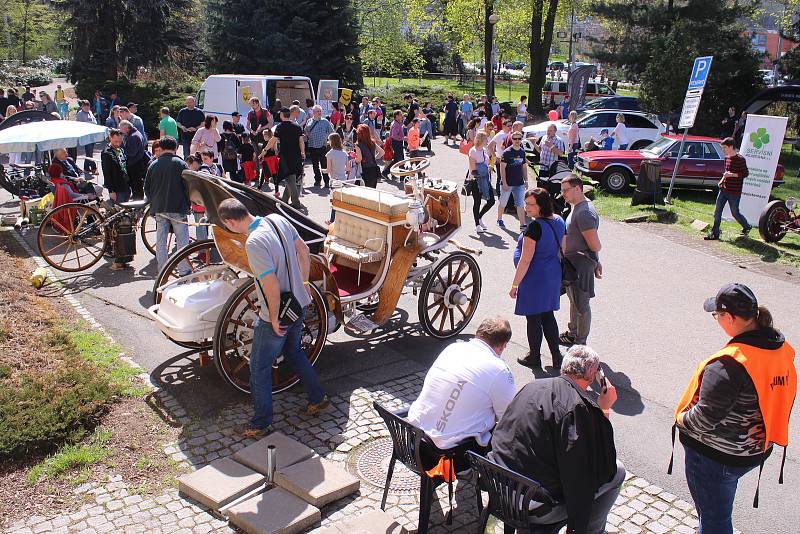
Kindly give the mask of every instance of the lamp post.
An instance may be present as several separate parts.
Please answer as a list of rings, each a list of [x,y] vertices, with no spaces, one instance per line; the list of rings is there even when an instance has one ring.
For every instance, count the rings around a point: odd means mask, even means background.
[[[488,98],[494,94],[494,76],[493,39],[494,25],[500,20],[500,16],[493,13],[493,0],[487,0],[485,4],[485,31],[484,48],[485,82],[485,92]]]

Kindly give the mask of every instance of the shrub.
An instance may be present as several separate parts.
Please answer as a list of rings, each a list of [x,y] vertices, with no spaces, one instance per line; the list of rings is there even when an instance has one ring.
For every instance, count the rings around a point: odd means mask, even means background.
[[[365,87],[358,91],[358,95],[354,95],[355,102],[360,102],[362,96],[372,97],[377,96],[387,107],[389,111],[396,109],[406,110],[408,106],[403,100],[404,94],[413,94],[418,100],[422,104],[427,101],[431,102],[435,109],[439,109],[444,101],[449,91],[444,87],[440,85],[421,85],[412,81],[395,84],[389,87]]]

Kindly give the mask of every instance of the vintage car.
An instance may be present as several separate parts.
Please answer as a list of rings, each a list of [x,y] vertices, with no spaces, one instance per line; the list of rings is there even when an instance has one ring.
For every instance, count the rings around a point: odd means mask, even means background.
[[[603,189],[612,193],[623,193],[634,183],[643,160],[661,160],[661,182],[665,187],[669,184],[677,158],[681,137],[677,135],[663,135],[653,143],[639,150],[630,150],[590,151],[579,154],[574,171],[585,179],[599,181]],[[719,139],[699,136],[687,136],[675,181],[675,187],[703,189],[716,189],[724,171],[724,156]],[[783,184],[784,168],[779,164],[774,179],[774,187]]]

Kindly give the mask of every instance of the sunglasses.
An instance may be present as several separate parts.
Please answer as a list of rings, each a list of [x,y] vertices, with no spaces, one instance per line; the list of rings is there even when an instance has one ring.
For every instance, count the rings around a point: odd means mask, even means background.
[[[512,141],[521,141],[522,139],[522,137],[512,137]]]

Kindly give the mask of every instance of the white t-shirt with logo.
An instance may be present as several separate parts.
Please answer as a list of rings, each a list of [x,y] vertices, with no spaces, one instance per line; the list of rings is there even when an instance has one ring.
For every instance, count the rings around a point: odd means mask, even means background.
[[[510,133],[500,130],[493,138],[495,155],[498,161],[502,158],[502,154],[506,147],[504,145],[506,139]]]
[[[437,447],[444,449],[451,448],[464,439],[472,437],[482,446],[487,446],[491,438],[491,431],[515,395],[516,391],[513,376],[505,362],[484,342],[477,338],[467,342],[457,342],[450,345],[439,355],[426,375],[421,393],[409,408],[408,420],[425,431]]]

